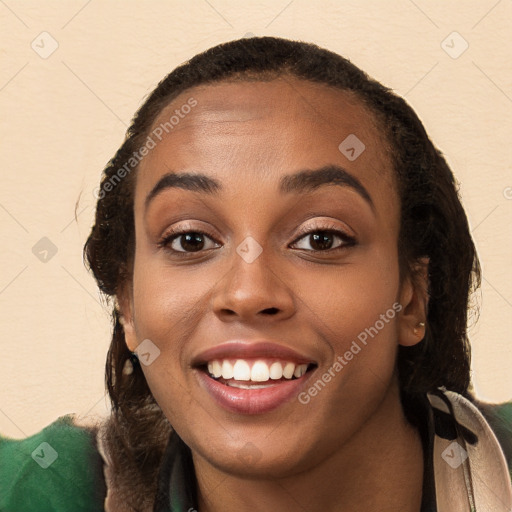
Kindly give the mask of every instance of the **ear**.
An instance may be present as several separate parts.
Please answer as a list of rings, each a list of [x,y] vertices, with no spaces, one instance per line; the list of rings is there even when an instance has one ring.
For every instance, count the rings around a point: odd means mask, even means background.
[[[405,346],[412,346],[418,343],[424,338],[426,329],[428,301],[429,297],[428,293],[429,285],[428,272],[429,258],[421,258],[414,267],[411,275],[407,276],[401,286],[399,301],[403,308],[399,317],[398,332],[398,344]]]
[[[131,282],[126,284],[118,291],[116,298],[116,302],[120,317],[120,323],[122,324],[125,336],[125,341],[129,350],[133,352],[138,345],[134,321],[133,292],[133,288]]]

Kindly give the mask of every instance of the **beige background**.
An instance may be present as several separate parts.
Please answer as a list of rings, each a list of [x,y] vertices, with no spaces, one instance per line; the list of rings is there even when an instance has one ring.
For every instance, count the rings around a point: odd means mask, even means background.
[[[479,397],[493,401],[512,400],[512,273],[510,266],[512,247],[512,178],[511,165],[512,91],[511,42],[512,0],[443,1],[261,1],[207,0],[151,2],[89,0],[52,2],[0,0],[1,63],[0,68],[1,149],[0,222],[3,240],[0,258],[0,320],[2,325],[0,375],[0,432],[16,437],[30,435],[63,414],[102,415],[109,411],[104,395],[104,361],[110,338],[110,323],[93,280],[82,265],[82,247],[91,226],[94,209],[93,189],[98,185],[101,170],[120,145],[129,120],[147,93],[174,67],[207,47],[251,33],[304,39],[342,54],[403,96],[414,106],[435,143],[442,149],[462,185],[461,190],[483,266],[480,321],[470,329],[473,346],[473,378]],[[74,221],[74,207],[79,196],[78,220]],[[46,236],[57,251],[53,256],[48,241],[38,242]]]

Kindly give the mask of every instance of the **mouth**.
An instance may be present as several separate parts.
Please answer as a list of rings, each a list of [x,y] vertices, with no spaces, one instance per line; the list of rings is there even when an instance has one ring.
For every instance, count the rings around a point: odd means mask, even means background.
[[[238,344],[227,344],[205,352],[192,365],[200,385],[217,404],[228,411],[243,414],[260,414],[272,411],[297,396],[304,387],[319,364],[288,349],[267,344]],[[233,357],[233,352],[238,352],[238,357]],[[272,351],[279,354],[271,355]]]

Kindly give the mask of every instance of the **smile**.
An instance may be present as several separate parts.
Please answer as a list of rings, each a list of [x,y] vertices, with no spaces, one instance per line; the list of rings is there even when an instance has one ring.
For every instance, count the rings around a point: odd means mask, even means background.
[[[259,359],[254,361],[242,359],[232,360],[225,359],[220,361],[216,359],[207,364],[207,368],[211,377],[224,379],[227,385],[232,385],[232,381],[268,382],[270,380],[276,380],[298,378],[305,374],[308,368],[309,364],[299,364],[289,361],[271,361]]]
[[[234,362],[216,360],[209,363],[207,367],[198,368],[195,373],[199,381],[200,387],[206,391],[209,398],[223,409],[233,413],[248,415],[268,413],[296,398],[307,386],[306,382],[317,367],[315,363],[298,365],[290,362],[274,361],[270,363],[260,360],[246,360],[238,359]]]
[[[266,340],[255,341],[231,340],[205,350],[192,358],[191,367],[198,381],[200,388],[206,391],[208,399],[225,410],[241,414],[260,414],[274,410],[297,396],[304,387],[313,372],[318,366],[314,355],[299,352],[284,344]]]

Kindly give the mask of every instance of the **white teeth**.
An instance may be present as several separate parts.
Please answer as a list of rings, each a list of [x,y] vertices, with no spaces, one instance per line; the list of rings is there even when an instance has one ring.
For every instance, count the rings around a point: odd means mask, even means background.
[[[264,382],[269,380],[269,368],[267,364],[263,361],[256,361],[251,369],[250,380],[257,382]]]
[[[225,360],[224,360],[222,364],[221,371],[222,369],[222,378],[226,379],[230,379],[233,378],[233,367],[229,361]]]
[[[218,360],[214,360],[212,364],[212,370],[209,369],[210,373],[216,378],[217,378],[221,377],[222,373],[222,367],[219,361]]]
[[[293,376],[295,368],[295,366],[293,363],[289,362],[290,363],[286,363],[285,367],[283,369],[283,376],[288,379],[291,379]]]
[[[297,378],[301,377],[306,372],[307,368],[307,364],[303,364],[297,366],[294,371],[294,376]]]
[[[280,362],[274,362],[270,367],[269,371],[269,375],[271,379],[276,380],[281,379],[283,375],[283,370],[282,366]]]
[[[216,379],[221,377],[226,380],[261,382],[266,382],[270,380],[279,380],[283,378],[289,380],[293,378],[301,378],[306,372],[309,364],[301,364],[297,365],[292,362],[286,362],[274,361],[270,366],[263,360],[256,360],[254,364],[242,359],[237,359],[232,365],[231,360],[213,360],[207,363],[207,367],[209,374]],[[245,389],[245,385],[235,383],[235,387],[241,387]],[[257,386],[251,384],[250,388],[256,388]]]
[[[244,384],[239,382],[233,381],[231,381],[226,384],[229,386],[234,387],[242,389],[260,389],[270,387],[274,385],[272,384]]]
[[[235,363],[233,370],[233,378],[236,380],[247,381],[251,380],[251,370],[249,364],[244,360],[239,359]]]

